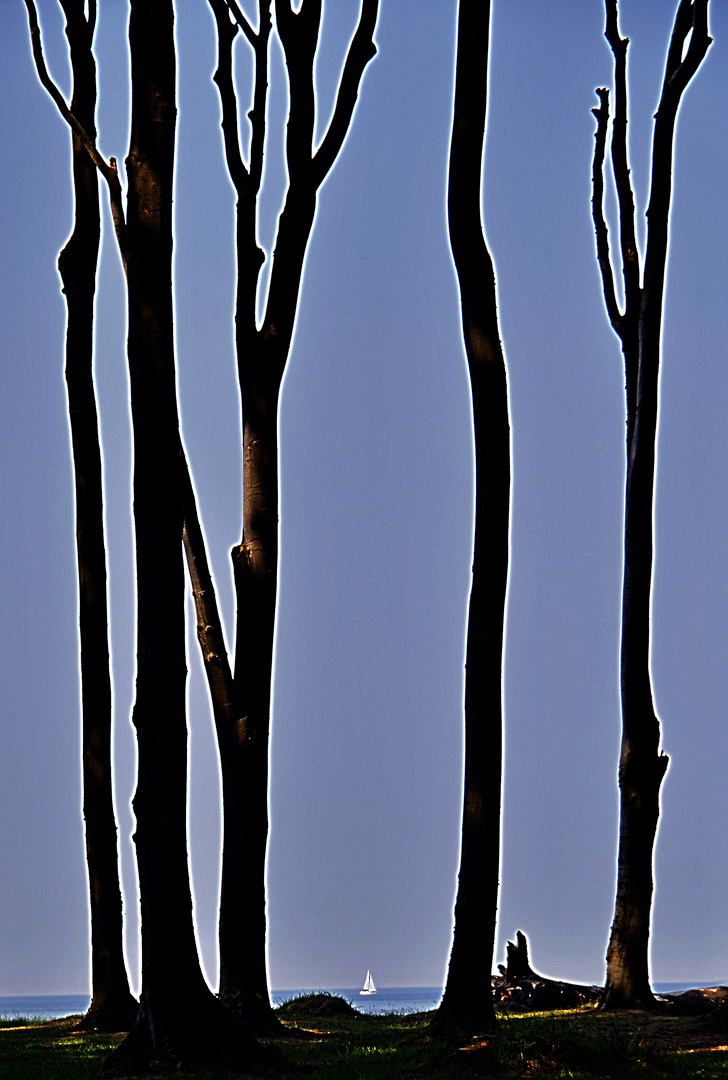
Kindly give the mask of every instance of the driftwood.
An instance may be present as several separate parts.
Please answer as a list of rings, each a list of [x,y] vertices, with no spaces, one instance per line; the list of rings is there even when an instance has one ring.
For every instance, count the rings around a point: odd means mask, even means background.
[[[493,992],[495,1001],[517,1011],[538,1011],[573,1007],[597,1001],[602,988],[550,979],[534,971],[530,964],[527,938],[521,931],[517,931],[516,942],[508,942],[507,949],[506,965],[499,965],[500,976],[493,976]]]
[[[494,1000],[512,1011],[538,1011],[571,1008],[590,1003],[597,1005],[602,992],[602,987],[577,984],[548,978],[534,971],[530,963],[527,937],[519,930],[515,941],[507,944],[506,965],[498,965],[500,974],[492,978]],[[657,1010],[668,1015],[689,1016],[711,1014],[716,1025],[723,1029],[728,1029],[728,985],[709,988],[697,988],[684,991],[656,995]]]
[[[659,1011],[678,1016],[688,1016],[712,1014],[715,1020],[721,1028],[728,1027],[728,987],[723,986],[708,988],[695,988],[680,992],[674,992],[656,995]]]

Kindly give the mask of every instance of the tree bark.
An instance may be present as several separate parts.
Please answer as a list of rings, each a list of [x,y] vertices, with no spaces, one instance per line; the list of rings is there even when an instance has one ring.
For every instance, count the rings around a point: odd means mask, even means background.
[[[126,1031],[136,1016],[138,1004],[131,994],[123,954],[123,915],[118,869],[118,849],[112,785],[112,699],[108,640],[107,579],[103,516],[102,469],[93,369],[93,336],[94,302],[100,235],[100,213],[96,168],[78,135],[74,133],[72,157],[75,204],[75,227],[58,260],[67,306],[66,377],[74,466],[81,672],[83,806],[90,901],[92,998],[89,1010],[78,1026],[80,1030]],[[62,0],[73,76],[72,111],[95,139],[96,68],[92,47],[96,7],[92,4],[87,18],[82,0]]]
[[[508,563],[510,484],[510,434],[506,365],[499,334],[495,274],[483,231],[481,204],[483,147],[487,104],[490,4],[474,0],[460,0],[454,106],[448,192],[448,216],[451,245],[460,288],[463,335],[471,382],[475,451],[475,525],[473,570],[467,634],[465,690],[465,769],[461,859],[455,911],[454,936],[444,997],[432,1023],[433,1028],[483,1032],[496,1026],[491,984],[499,880],[502,740],[502,654]]]
[[[611,150],[620,214],[620,245],[625,288],[625,313],[618,311],[609,255],[609,241],[603,210],[603,168],[609,112],[608,90],[599,89],[600,107],[594,110],[597,126],[593,175],[594,193],[593,206],[598,255],[607,311],[622,344],[626,375],[627,435],[621,657],[622,738],[619,767],[620,817],[617,886],[615,912],[607,954],[607,975],[601,1002],[603,1008],[653,1008],[656,1004],[649,980],[648,954],[653,887],[653,854],[659,815],[660,790],[669,758],[660,751],[660,723],[655,710],[649,664],[653,542],[653,514],[661,334],[668,235],[675,122],[682,94],[703,60],[711,40],[708,33],[708,0],[680,0],[674,21],[660,103],[655,118],[647,239],[642,285],[634,226],[634,202],[627,157],[627,86],[626,63],[628,40],[620,37],[616,0],[606,0],[606,36],[615,57],[616,107]]]
[[[142,996],[135,1024],[117,1052],[118,1059],[143,1062],[151,1057],[168,1057],[184,1067],[227,1060],[238,1065],[262,1053],[248,1030],[213,997],[202,976],[195,942],[186,837],[187,722],[186,717],[185,593],[182,549],[184,501],[180,475],[180,442],[176,400],[172,294],[172,202],[176,111],[173,0],[132,0],[129,28],[132,86],[132,130],[127,166],[128,180],[127,247],[129,312],[128,349],[134,441],[134,509],[137,575],[137,682],[133,718],[138,740],[138,783],[133,802],[141,904]]]

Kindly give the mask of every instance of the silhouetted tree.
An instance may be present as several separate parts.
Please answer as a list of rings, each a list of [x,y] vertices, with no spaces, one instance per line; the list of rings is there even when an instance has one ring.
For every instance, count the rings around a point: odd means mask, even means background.
[[[510,436],[506,365],[499,333],[495,274],[484,233],[481,204],[483,149],[487,103],[490,3],[479,0],[459,0],[455,90],[448,187],[448,216],[450,240],[460,289],[463,336],[471,382],[475,447],[475,536],[467,637],[465,689],[465,767],[461,858],[455,910],[454,936],[444,996],[431,1027],[442,1030],[484,1031],[494,1028],[495,1016],[490,977],[494,951],[499,875],[502,738],[502,655],[509,544]]]
[[[136,723],[140,750],[152,771],[163,729],[149,726],[155,684],[161,693],[159,664],[171,679],[182,677],[176,616],[170,621],[166,644],[153,642],[152,613],[176,602],[172,585],[173,553],[163,575],[152,570],[177,522],[184,544],[198,619],[198,632],[212,700],[221,758],[224,808],[224,852],[220,927],[222,992],[259,1031],[279,1028],[271,1009],[266,972],[264,864],[267,839],[267,760],[278,546],[277,427],[278,394],[292,337],[304,257],[316,209],[317,193],[339,153],[353,114],[363,71],[376,50],[373,41],[378,1],[363,0],[358,27],[350,44],[330,124],[318,149],[312,150],[315,121],[314,65],[321,15],[320,0],[310,0],[296,13],[289,4],[279,4],[276,19],[289,73],[291,96],[287,138],[288,194],[279,225],[264,323],[258,329],[255,317],[257,281],[264,258],[254,235],[258,193],[262,176],[268,67],[268,42],[272,27],[269,4],[261,2],[256,32],[236,3],[213,2],[220,38],[220,62],[216,77],[221,93],[227,160],[239,197],[237,221],[238,261],[237,345],[243,412],[244,486],[243,541],[233,551],[239,615],[234,680],[228,656],[192,484],[170,395],[161,403],[162,375],[152,378],[153,364],[138,359],[145,332],[156,351],[158,366],[166,371],[165,394],[174,384],[174,360],[168,322],[132,332],[132,309],[149,314],[171,302],[165,267],[153,268],[152,232],[139,226],[141,218],[159,225],[166,196],[155,173],[153,186],[130,192],[127,224],[115,160],[104,161],[90,135],[39,65],[39,75],[83,147],[106,179],[121,257],[127,274],[130,300],[130,364],[135,441],[135,524],[145,557],[137,564],[140,620]],[[241,26],[256,58],[250,165],[243,165],[237,126],[237,103],[232,71],[233,40]],[[135,797],[146,824],[136,830],[140,878],[149,868],[149,880],[174,880],[147,851],[156,845],[154,815],[145,818],[145,796]],[[129,153],[129,175],[146,184],[148,169],[136,146]],[[163,64],[137,34],[136,53],[152,66]],[[165,498],[156,503],[150,487],[162,474]],[[172,121],[160,113],[152,125],[159,135]],[[177,461],[177,482],[168,483],[171,458]],[[145,485],[143,466],[146,456],[155,462]],[[139,296],[140,283],[150,288],[153,279],[157,290]],[[152,523],[167,520],[166,539]],[[152,942],[154,914],[146,918]],[[141,1017],[150,1007],[143,991]],[[141,591],[149,593],[149,611],[141,599]],[[140,765],[140,788],[149,782]],[[179,876],[175,887],[190,894]],[[136,123],[135,138],[147,129]],[[172,827],[170,815],[158,824]],[[175,849],[162,843],[170,858]]]
[[[599,89],[600,106],[593,111],[597,119],[593,168],[593,209],[598,255],[607,314],[623,348],[626,380],[627,441],[621,655],[622,742],[619,767],[620,815],[617,891],[614,917],[607,955],[607,972],[602,1004],[605,1008],[648,1006],[655,1004],[648,973],[648,949],[653,888],[653,852],[659,813],[659,793],[669,760],[660,750],[660,725],[654,706],[649,666],[650,612],[653,554],[653,500],[662,319],[676,117],[683,92],[699,68],[711,41],[708,31],[708,0],[680,0],[673,25],[659,106],[655,116],[646,248],[642,266],[636,239],[635,202],[630,178],[627,147],[627,40],[619,35],[617,0],[606,0],[606,36],[615,59],[615,108],[612,126],[611,157],[619,211],[619,244],[624,287],[624,310],[620,310],[611,262],[610,243],[603,209],[604,193],[603,171],[609,120],[609,90]]]
[[[183,1064],[224,1061],[239,1064],[264,1055],[248,1029],[212,995],[201,973],[194,934],[186,836],[187,730],[183,544],[201,535],[178,424],[172,302],[172,201],[176,115],[175,85],[174,10],[172,0],[132,0],[129,27],[132,86],[132,132],[127,164],[129,184],[126,216],[114,158],[108,163],[99,155],[93,137],[65,102],[45,70],[32,0],[27,0],[39,76],[90,157],[107,180],[118,242],[127,277],[128,307],[128,352],[134,444],[134,513],[137,579],[137,686],[133,716],[138,742],[138,780],[134,803],[142,924],[142,996],[131,1031],[116,1052],[117,1059],[140,1064],[152,1057],[166,1057]],[[204,548],[194,554],[207,573]]]
[[[241,399],[243,456],[243,534],[232,552],[237,608],[234,675],[227,660],[211,579],[201,580],[192,552],[195,537],[188,531],[190,562],[204,665],[208,674],[220,750],[224,809],[224,829],[220,921],[220,994],[241,1005],[243,1017],[260,1032],[279,1028],[270,1005],[266,961],[265,861],[268,831],[268,769],[271,686],[278,560],[278,461],[277,424],[280,387],[292,340],[305,254],[316,211],[318,191],[337,158],[351,122],[364,69],[376,51],[373,40],[379,0],[362,0],[358,25],[350,43],[331,120],[320,144],[314,151],[315,109],[314,68],[322,11],[322,0],[304,0],[297,13],[289,0],[276,0],[274,24],[282,45],[289,81],[289,107],[286,138],[287,192],[277,231],[265,310],[260,327],[256,319],[257,282],[266,257],[257,242],[256,223],[264,156],[269,39],[273,28],[269,0],[259,0],[256,30],[234,0],[210,0],[218,30],[218,66],[215,79],[220,92],[226,161],[237,196],[236,225],[237,279],[235,338]],[[240,143],[237,96],[233,71],[233,46],[240,29],[254,57],[253,107],[250,113],[250,143],[246,166]]]
[[[112,702],[108,638],[107,579],[103,516],[102,468],[93,373],[93,315],[100,235],[100,217],[97,171],[79,135],[72,134],[73,182],[75,213],[74,229],[58,260],[67,307],[66,376],[74,468],[81,674],[83,803],[90,903],[92,1002],[79,1030],[125,1031],[134,1020],[139,1006],[130,991],[123,953],[123,911],[119,880],[117,835],[113,804],[111,748]],[[92,47],[96,15],[96,3],[85,4],[83,0],[60,0],[65,16],[73,82],[71,109],[91,138],[95,140],[96,68]],[[34,52],[44,72],[36,12],[32,2],[27,4]]]
[[[137,677],[133,717],[138,743],[138,781],[133,803],[136,820],[135,839],[140,890],[142,951],[142,995],[137,1021],[118,1052],[121,1058],[142,1059],[151,1052],[183,1063],[224,1059],[239,1063],[262,1053],[247,1029],[212,995],[201,972],[194,934],[186,833],[187,727],[186,709],[185,588],[182,544],[184,502],[180,473],[180,444],[177,408],[172,295],[172,203],[176,118],[174,24],[173,0],[132,0],[129,27],[132,95],[126,233],[128,300],[128,352],[134,444],[134,511],[137,583]]]

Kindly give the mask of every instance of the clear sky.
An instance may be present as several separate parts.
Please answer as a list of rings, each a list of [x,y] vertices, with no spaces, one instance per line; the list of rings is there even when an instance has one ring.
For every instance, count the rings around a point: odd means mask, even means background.
[[[281,406],[281,559],[271,758],[268,961],[273,988],[354,986],[370,967],[378,985],[441,984],[448,960],[459,846],[464,640],[472,539],[472,472],[469,398],[445,208],[456,19],[456,0],[381,0],[377,56],[367,69],[351,133],[320,198]],[[533,966],[555,977],[600,982],[613,908],[617,835],[618,667],[624,448],[623,358],[604,314],[589,206],[595,87],[612,84],[602,0],[494,0],[484,218],[497,271],[502,334],[508,359],[513,443],[512,553],[504,679],[506,726],[502,880],[497,961],[517,928],[530,935]],[[88,916],[80,802],[80,734],[72,473],[63,376],[64,307],[55,263],[72,222],[69,133],[34,76],[22,0],[0,0],[0,462],[2,579],[0,730],[0,994],[82,992],[89,987]],[[716,2],[711,17],[714,44],[683,102],[678,126],[660,409],[652,668],[665,749],[670,755],[657,848],[652,967],[654,980],[727,981],[728,515],[727,91],[728,10]],[[175,282],[182,423],[230,636],[233,610],[228,550],[239,539],[241,514],[238,402],[233,355],[233,195],[222,163],[212,18],[204,0],[178,4],[179,106]],[[122,274],[107,226],[97,310],[97,378],[104,448],[115,688],[116,785],[130,970],[138,988],[137,915],[132,843],[134,620],[130,447]],[[215,987],[220,807],[212,726],[194,641],[190,641],[190,839],[199,943],[207,975]],[[622,0],[621,31],[630,38],[631,158],[641,229],[649,178],[649,145],[675,3]],[[98,31],[100,149],[123,160],[128,143],[127,3],[103,0]],[[259,236],[269,248],[283,188],[280,166],[286,91],[279,53],[274,50],[266,195]],[[356,0],[328,0],[318,70],[320,107],[324,118],[358,6]],[[54,0],[39,2],[50,69],[68,91],[62,17]],[[244,94],[251,61],[242,43],[237,66]]]

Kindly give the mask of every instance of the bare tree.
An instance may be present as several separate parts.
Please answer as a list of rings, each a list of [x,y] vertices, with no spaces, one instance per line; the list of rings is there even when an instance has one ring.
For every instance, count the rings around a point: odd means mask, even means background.
[[[126,216],[115,161],[105,162],[95,146],[93,124],[87,125],[66,103],[45,69],[33,0],[27,0],[36,67],[42,82],[73,129],[76,144],[107,180],[121,256],[126,270],[129,312],[128,351],[134,443],[134,513],[137,577],[137,686],[133,717],[138,740],[138,780],[134,803],[142,920],[142,995],[130,1033],[115,1053],[119,1060],[140,1063],[152,1057],[168,1057],[182,1065],[226,1061],[237,1064],[264,1056],[250,1031],[212,995],[201,972],[194,934],[186,836],[187,767],[186,670],[183,545],[202,537],[180,436],[177,412],[172,293],[172,198],[176,117],[173,0],[132,0],[129,30],[132,83],[132,134],[126,166],[129,180]],[[209,576],[204,548],[195,551],[197,563]],[[90,335],[90,312],[82,333]]]
[[[269,0],[259,0],[256,29],[234,0],[210,0],[218,31],[218,66],[215,78],[220,93],[226,161],[237,195],[236,228],[237,271],[236,346],[242,412],[243,472],[243,529],[241,541],[232,551],[237,607],[234,673],[228,663],[211,581],[199,579],[194,558],[190,560],[202,653],[210,687],[220,750],[224,808],[224,830],[220,920],[220,996],[238,1003],[245,1018],[258,1032],[280,1028],[270,1006],[266,961],[265,866],[268,831],[268,765],[271,688],[278,560],[278,460],[277,427],[279,392],[292,340],[304,259],[316,211],[318,191],[338,157],[353,116],[363,72],[376,50],[373,40],[379,0],[362,0],[359,20],[344,63],[332,117],[320,145],[314,150],[315,121],[314,65],[322,13],[322,0],[304,0],[297,13],[289,0],[276,0],[274,26],[283,47],[289,82],[286,158],[289,182],[273,252],[267,300],[261,324],[256,319],[258,281],[265,257],[257,242],[256,222],[264,159],[269,42],[273,29]],[[253,108],[250,112],[250,141],[247,155],[242,154],[232,51],[239,30],[252,51],[254,64]]]
[[[78,133],[72,134],[72,146],[75,219],[72,234],[59,256],[59,269],[67,305],[66,376],[74,468],[81,674],[83,801],[90,904],[92,1001],[78,1028],[111,1031],[126,1030],[134,1020],[139,1005],[131,994],[123,954],[123,918],[118,866],[118,845],[113,803],[111,737],[112,725],[112,697],[108,637],[107,578],[103,515],[102,470],[97,409],[93,375],[93,319],[100,235],[100,217],[97,171]],[[82,0],[62,0],[74,84],[70,110],[95,140],[96,68],[92,47],[96,16],[96,3],[85,4]],[[38,22],[33,2],[27,3],[33,49],[44,71]]]
[[[249,1031],[213,996],[202,975],[194,936],[186,832],[187,723],[186,712],[185,588],[182,546],[185,500],[181,479],[179,421],[177,412],[172,289],[172,206],[176,118],[174,24],[173,0],[132,0],[129,27],[132,93],[126,233],[128,297],[128,352],[134,444],[134,512],[137,578],[137,681],[133,718],[138,742],[138,781],[133,803],[137,823],[135,835],[142,918],[142,997],[136,1023],[117,1052],[122,1059],[142,1060],[150,1054],[169,1057],[183,1064],[224,1060],[240,1063],[263,1054]]]
[[[612,125],[611,158],[619,211],[619,248],[624,287],[623,311],[618,302],[607,226],[604,214],[604,163],[610,118],[608,89],[597,90],[601,105],[593,110],[597,120],[593,166],[593,209],[598,258],[607,313],[623,349],[626,380],[627,442],[621,656],[622,739],[619,768],[620,820],[616,905],[607,955],[607,976],[601,1003],[605,1009],[654,1005],[648,970],[648,949],[653,888],[653,852],[659,813],[659,794],[669,760],[660,750],[660,725],[654,705],[649,664],[651,591],[653,556],[653,507],[662,319],[671,196],[675,123],[683,92],[696,73],[711,42],[708,30],[708,0],[679,0],[668,51],[660,101],[655,117],[646,248],[642,264],[636,238],[634,193],[631,185],[627,147],[627,39],[620,37],[617,0],[606,0],[606,36],[615,60],[615,109]]]
[[[455,910],[454,936],[444,996],[431,1027],[483,1032],[496,1026],[490,977],[494,950],[499,876],[502,745],[502,657],[509,546],[510,482],[510,432],[506,365],[499,333],[495,273],[485,238],[482,214],[482,171],[487,99],[490,3],[479,0],[459,0],[456,76],[448,187],[448,215],[450,239],[460,290],[463,335],[471,382],[475,447],[475,536],[466,651],[465,704],[465,769],[461,858]]]

